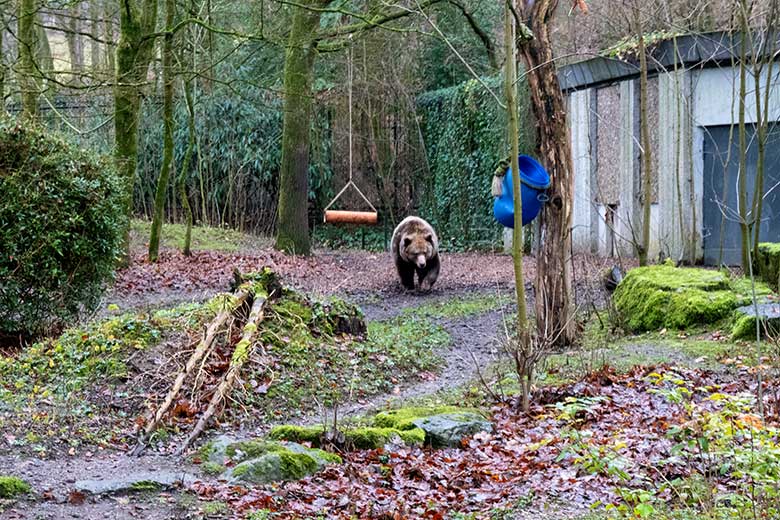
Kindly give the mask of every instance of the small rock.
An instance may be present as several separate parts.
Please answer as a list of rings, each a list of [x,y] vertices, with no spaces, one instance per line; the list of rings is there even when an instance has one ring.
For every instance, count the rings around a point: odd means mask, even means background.
[[[414,425],[425,431],[426,435],[426,442],[435,447],[459,447],[464,438],[480,432],[492,432],[494,426],[479,414],[468,412],[460,412],[456,413],[447,413],[420,418],[413,421]]]

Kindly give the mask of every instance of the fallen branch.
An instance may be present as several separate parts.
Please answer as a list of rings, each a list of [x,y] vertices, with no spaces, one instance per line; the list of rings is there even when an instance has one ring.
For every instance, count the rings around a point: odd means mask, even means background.
[[[241,289],[235,296],[234,300],[229,307],[221,310],[212,321],[207,329],[204,337],[200,342],[182,370],[178,374],[173,385],[160,406],[154,414],[150,416],[136,446],[130,454],[134,456],[140,455],[145,448],[147,437],[157,428],[177,397],[186,379],[209,350],[221,328],[236,309],[245,303],[251,294],[251,290]]]
[[[259,324],[262,320],[264,307],[269,298],[265,295],[258,293],[255,297],[247,322],[243,329],[242,337],[236,345],[229,367],[222,380],[212,397],[206,410],[199,420],[190,434],[183,442],[176,454],[182,454],[203,431],[224,399],[230,392],[245,362],[249,359],[255,344],[253,340]]]

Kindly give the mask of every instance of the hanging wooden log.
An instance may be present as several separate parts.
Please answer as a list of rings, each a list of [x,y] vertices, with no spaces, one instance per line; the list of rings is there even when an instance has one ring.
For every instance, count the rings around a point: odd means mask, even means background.
[[[325,212],[324,219],[325,223],[340,224],[348,224],[371,225],[377,224],[378,220],[378,216],[377,212],[357,211],[327,210]]]
[[[235,294],[235,302],[230,309],[225,309],[219,312],[209,325],[203,338],[199,343],[182,370],[177,375],[173,385],[155,413],[150,415],[147,419],[146,425],[131,455],[140,455],[145,448],[148,436],[157,429],[177,397],[186,379],[205,356],[225,323],[232,315],[234,309],[239,308],[246,302],[252,291],[242,289]]]
[[[254,340],[259,324],[263,319],[263,313],[267,298],[260,294],[256,294],[251,310],[243,330],[242,337],[236,345],[231,360],[230,365],[213,395],[206,410],[197,423],[192,431],[182,444],[177,453],[182,454],[202,432],[206,427],[225,398],[230,393],[237,378],[242,368],[251,355],[255,344]]]

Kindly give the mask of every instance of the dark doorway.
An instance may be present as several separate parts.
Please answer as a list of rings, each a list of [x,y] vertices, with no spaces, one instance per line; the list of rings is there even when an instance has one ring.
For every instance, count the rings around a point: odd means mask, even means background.
[[[722,263],[730,265],[741,264],[741,235],[738,214],[737,186],[739,181],[739,141],[738,126],[725,126],[704,127],[703,218],[703,233],[704,263],[710,265],[717,265],[722,250]],[[773,125],[770,129],[766,150],[765,165],[764,198],[760,231],[760,241],[780,242],[780,128]],[[748,125],[747,182],[747,204],[751,205],[755,183],[757,158],[758,154],[754,125]]]

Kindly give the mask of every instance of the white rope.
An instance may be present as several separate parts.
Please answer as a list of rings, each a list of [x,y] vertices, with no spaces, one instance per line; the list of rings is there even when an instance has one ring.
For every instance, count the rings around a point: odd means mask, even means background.
[[[353,95],[353,49],[351,44],[349,48],[347,65],[348,73],[348,142],[349,146],[348,157],[348,164],[349,168],[348,172],[349,178],[348,182],[336,196],[331,201],[324,209],[325,212],[331,207],[351,185],[374,212],[377,213],[376,209],[373,205],[357,186],[353,181],[353,117],[352,113]]]
[[[349,124],[348,140],[349,144],[349,181],[352,182],[353,166],[353,131],[352,108],[353,72],[353,49],[351,45],[349,47],[347,69],[348,67],[348,102]]]

